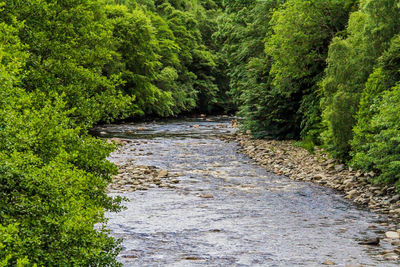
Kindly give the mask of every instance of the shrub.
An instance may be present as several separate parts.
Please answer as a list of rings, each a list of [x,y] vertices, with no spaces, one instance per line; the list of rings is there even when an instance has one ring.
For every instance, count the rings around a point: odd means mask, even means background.
[[[392,89],[394,90],[387,91],[383,94],[383,98],[377,105],[377,114],[373,116],[371,121],[372,139],[368,145],[368,149],[365,154],[372,163],[376,169],[380,172],[379,181],[387,183],[395,183],[400,192],[400,111],[400,85],[398,85]]]

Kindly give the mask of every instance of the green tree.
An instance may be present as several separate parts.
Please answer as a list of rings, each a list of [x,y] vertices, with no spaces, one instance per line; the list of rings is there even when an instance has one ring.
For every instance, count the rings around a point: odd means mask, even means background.
[[[129,114],[134,115],[139,114],[141,115],[154,113],[162,116],[171,115],[172,98],[170,92],[162,90],[155,85],[157,78],[157,73],[161,66],[160,58],[159,54],[160,44],[156,38],[156,31],[147,15],[140,8],[130,9],[124,5],[109,5],[107,8],[107,15],[113,26],[113,36],[116,42],[116,49],[120,56],[120,69],[124,83],[122,87],[125,94],[133,97],[133,104]]]
[[[23,69],[30,55],[24,52],[26,48],[17,37],[27,30],[13,18],[13,27],[0,21],[0,207],[0,266],[63,266],[67,265],[90,266],[117,266],[116,257],[120,249],[117,241],[110,237],[104,226],[105,222],[104,211],[116,211],[120,209],[120,199],[114,199],[105,195],[105,189],[115,171],[115,166],[105,159],[115,146],[87,135],[85,131],[75,125],[71,118],[72,111],[68,111],[62,98],[55,93],[48,94],[38,91],[27,92],[19,87],[25,79],[24,75],[31,75]],[[95,225],[101,227],[96,230]]]
[[[175,37],[175,43],[180,47],[179,54],[180,65],[177,69],[178,78],[176,81],[180,89],[179,102],[183,103],[181,111],[189,111],[196,108],[206,111],[210,109],[212,105],[216,103],[216,97],[218,89],[214,82],[213,71],[216,66],[213,55],[203,42],[202,36],[197,19],[197,11],[201,10],[201,6],[195,1],[155,1],[157,12],[167,21],[168,25]]]
[[[346,32],[341,36],[336,37],[331,44],[327,61],[328,65],[325,71],[325,76],[321,83],[321,89],[323,96],[321,103],[323,110],[323,122],[325,129],[323,136],[326,147],[334,156],[340,159],[349,159],[350,143],[353,137],[353,132],[352,130],[356,123],[356,115],[358,111],[360,97],[364,89],[369,76],[373,71],[378,59],[389,46],[391,38],[398,32],[399,18],[399,8],[397,1],[389,0],[380,1],[366,0],[361,0],[359,10],[351,14]]]
[[[400,127],[399,123],[400,119],[400,109],[398,108],[400,104],[400,86],[396,85],[392,90],[387,90],[381,94],[381,101],[375,103],[371,106],[375,111],[370,121],[368,140],[364,146],[362,152],[363,156],[360,160],[365,164],[366,163],[372,165],[374,169],[378,171],[379,176],[377,181],[385,183],[394,183],[397,187],[398,191],[400,191]]]
[[[10,23],[15,18],[24,22],[25,30],[20,32],[19,36],[22,42],[29,46],[29,56],[25,69],[27,73],[23,81],[23,87],[30,91],[40,90],[47,93],[56,92],[65,97],[68,109],[75,108],[72,116],[76,117],[75,122],[84,125],[90,125],[101,120],[110,120],[118,117],[130,104],[130,97],[122,94],[116,87],[121,81],[118,75],[107,76],[103,75],[104,66],[115,59],[115,54],[113,46],[112,29],[106,18],[105,11],[105,5],[102,0],[65,1],[35,0],[20,1],[14,0],[6,0],[3,15],[0,20]]]
[[[292,108],[297,113],[300,120],[297,124],[302,128],[302,138],[311,137],[313,141],[318,141],[320,130],[320,111],[319,107],[320,97],[318,93],[318,83],[321,79],[325,68],[329,45],[331,41],[336,34],[344,29],[347,23],[349,13],[352,8],[352,2],[332,0],[326,1],[311,1],[289,0],[279,9],[275,12],[271,22],[273,33],[266,43],[266,53],[272,57],[273,61],[270,73],[273,77],[273,83],[278,93],[289,97],[296,93],[298,98],[292,102]]]
[[[370,158],[368,151],[372,150],[372,141],[376,133],[376,129],[371,129],[371,120],[378,112],[379,106],[386,91],[391,90],[400,80],[400,66],[399,62],[400,44],[400,36],[397,35],[392,39],[390,48],[378,59],[378,63],[374,71],[370,76],[361,95],[360,106],[356,119],[357,119],[357,123],[353,130],[354,130],[354,137],[352,141],[352,161],[353,165],[366,171],[374,169],[374,159]]]

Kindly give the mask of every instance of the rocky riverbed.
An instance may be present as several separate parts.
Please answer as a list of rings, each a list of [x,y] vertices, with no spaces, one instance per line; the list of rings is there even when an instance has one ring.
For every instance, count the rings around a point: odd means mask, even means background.
[[[118,258],[126,266],[315,266],[326,265],[349,266],[398,266],[398,250],[399,242],[396,223],[384,214],[371,212],[343,198],[343,194],[307,180],[299,181],[287,178],[283,172],[290,171],[278,166],[270,172],[241,152],[260,154],[259,141],[247,140],[249,146],[242,144],[245,150],[235,141],[222,140],[219,136],[231,136],[235,131],[227,118],[200,118],[191,120],[154,123],[107,125],[97,128],[98,134],[122,145],[119,150],[112,154],[110,160],[120,166],[120,170],[109,189],[112,196],[119,195],[130,201],[124,203],[127,209],[119,213],[110,213],[108,226],[113,236],[123,239],[123,250]],[[282,151],[282,161],[287,162],[287,154]],[[275,154],[280,149],[270,148]],[[304,165],[308,161],[304,153]],[[293,150],[288,143],[287,150]],[[263,153],[271,153],[265,148]]]
[[[137,142],[127,139],[111,138],[107,141],[120,145],[119,149],[114,154],[118,154],[118,158],[113,161],[118,167],[118,174],[113,177],[113,181],[108,187],[108,192],[110,193],[133,192],[139,190],[146,190],[157,187],[164,188],[174,188],[174,184],[179,183],[179,180],[175,178],[181,175],[177,173],[172,174],[165,170],[158,168],[155,166],[137,165],[134,158],[128,156],[136,150]],[[152,155],[152,153],[147,151],[146,156]],[[140,154],[140,148],[137,154]]]

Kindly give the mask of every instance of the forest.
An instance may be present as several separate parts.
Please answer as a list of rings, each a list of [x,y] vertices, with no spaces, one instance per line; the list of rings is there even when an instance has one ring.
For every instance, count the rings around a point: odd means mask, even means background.
[[[119,266],[116,257],[120,250],[120,242],[109,236],[104,212],[122,210],[121,199],[108,196],[105,189],[118,169],[106,159],[116,146],[90,135],[88,131],[95,125],[129,119],[172,117],[188,114],[236,114],[243,118],[241,129],[252,134],[254,138],[295,139],[312,152],[313,146],[321,146],[336,160],[363,171],[377,173],[373,182],[379,184],[395,184],[400,191],[400,48],[400,4],[393,0],[240,0],[234,1],[210,0],[0,0],[0,266]]]

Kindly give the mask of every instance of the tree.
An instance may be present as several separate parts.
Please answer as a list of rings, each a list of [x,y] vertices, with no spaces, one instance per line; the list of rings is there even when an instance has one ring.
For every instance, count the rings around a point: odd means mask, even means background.
[[[115,147],[88,135],[85,131],[75,125],[71,118],[73,111],[69,111],[64,100],[55,92],[47,94],[36,90],[29,92],[19,87],[30,73],[25,71],[25,62],[29,60],[29,54],[25,52],[26,47],[18,37],[27,30],[14,18],[11,25],[0,21],[0,179],[0,266],[58,266],[69,265],[90,266],[94,265],[105,266],[118,266],[116,257],[120,249],[117,241],[109,236],[104,226],[105,220],[104,211],[116,211],[120,209],[120,199],[114,199],[106,195],[105,190],[116,167],[105,159]]]
[[[325,68],[329,45],[334,36],[339,32],[343,30],[348,20],[348,16],[353,5],[348,1],[339,1],[335,0],[325,1],[309,1],[289,0],[279,9],[275,12],[271,22],[273,33],[266,43],[266,53],[271,56],[273,60],[270,73],[273,77],[273,84],[279,94],[290,96],[297,94],[297,96],[292,103],[292,108],[298,115],[300,121],[294,122],[302,128],[302,138],[310,137],[314,142],[318,142],[320,131],[320,109],[319,107],[320,97],[318,93],[318,84],[322,77]]]
[[[325,127],[323,135],[324,143],[333,156],[345,160],[349,159],[350,143],[353,137],[353,128],[356,123],[355,117],[358,111],[360,97],[364,89],[369,76],[373,71],[378,59],[389,46],[391,38],[398,32],[399,18],[399,8],[396,1],[388,0],[382,1],[362,0],[358,11],[352,13],[350,17],[348,26],[345,34],[334,39],[330,47],[327,61],[328,65],[325,71],[325,76],[321,83],[321,89],[323,96],[321,103],[323,110],[323,123]]]
[[[68,0],[59,2],[46,0],[30,0],[24,1],[6,0],[3,15],[0,20],[10,23],[15,18],[24,22],[25,30],[19,33],[20,40],[29,46],[29,56],[25,69],[27,73],[23,81],[23,87],[29,91],[39,90],[46,93],[55,92],[64,96],[67,104],[67,109],[74,109],[72,116],[77,118],[73,121],[82,125],[91,125],[101,120],[110,120],[118,117],[130,104],[130,97],[122,94],[117,88],[121,81],[118,74],[107,76],[103,75],[104,66],[113,61],[116,55],[113,49],[112,27],[106,19],[105,6],[102,0],[92,0],[76,1]]]

